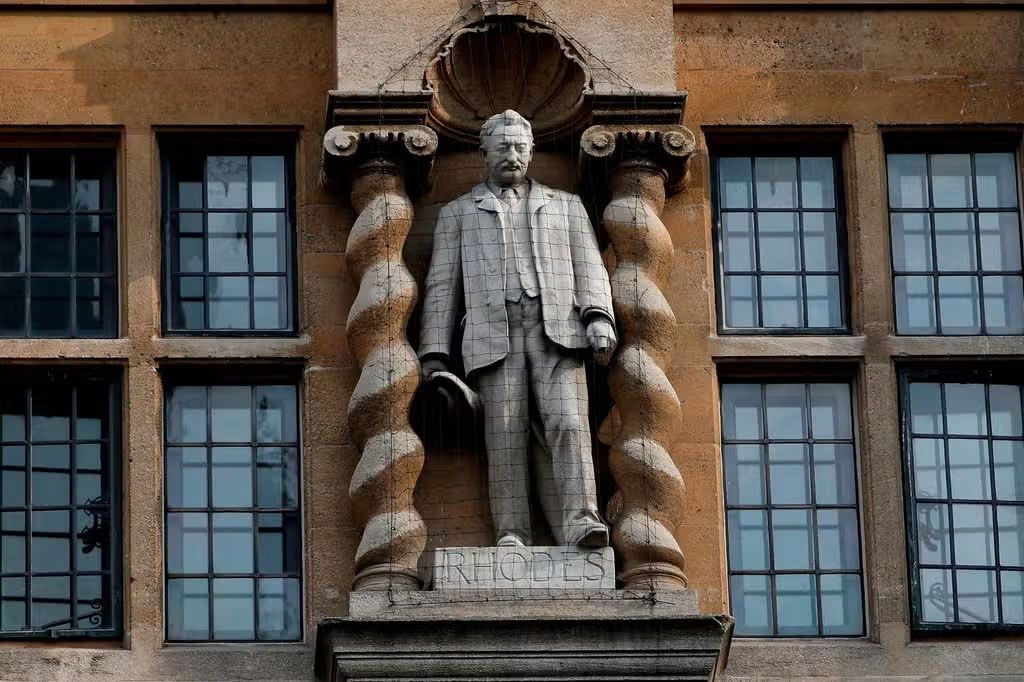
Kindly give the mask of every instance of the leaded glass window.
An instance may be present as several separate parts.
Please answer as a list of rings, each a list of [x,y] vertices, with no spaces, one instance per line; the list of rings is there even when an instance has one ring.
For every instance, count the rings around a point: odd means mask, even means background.
[[[864,634],[863,603],[856,464],[850,389],[847,383],[727,383],[722,385],[722,423],[730,596],[738,636],[858,636]]]
[[[987,375],[944,376],[940,373],[910,372],[903,376],[904,440],[908,493],[908,528],[913,592],[912,599],[915,626],[925,629],[1024,627],[1024,431],[1022,427],[1022,388],[1020,380],[1009,382]]]
[[[942,153],[891,153],[887,154],[888,190],[893,263],[896,327],[898,333],[916,335],[1000,335],[1024,333],[1024,277],[1016,157],[1011,151]]]
[[[50,149],[0,149],[0,337],[113,337],[117,335],[117,227],[114,153],[107,149],[78,149],[73,151]]]
[[[175,385],[168,390],[166,398],[166,548],[167,640],[172,641],[267,641],[298,640],[302,637],[301,581],[302,569],[297,401],[295,385],[260,385]]]
[[[120,557],[119,547],[118,386],[108,374],[66,370],[7,370],[0,393],[0,638],[32,638],[118,636],[121,628]]]
[[[294,223],[294,182],[290,150],[282,146],[236,146],[193,144],[179,140],[165,146],[167,189],[165,193],[166,244],[165,327],[169,333],[264,334],[289,334],[295,330]]]
[[[715,159],[715,199],[718,246],[719,319],[721,331],[800,331],[806,333],[841,333],[848,327],[845,305],[842,213],[837,188],[837,160],[830,156],[720,156]]]

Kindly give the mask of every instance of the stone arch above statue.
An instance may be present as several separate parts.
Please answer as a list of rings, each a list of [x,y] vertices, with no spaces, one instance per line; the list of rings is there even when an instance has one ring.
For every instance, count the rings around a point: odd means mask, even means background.
[[[383,98],[397,93],[430,93],[427,121],[442,137],[475,145],[483,120],[495,113],[513,108],[532,121],[536,142],[542,143],[577,133],[587,126],[595,94],[629,96],[635,90],[609,66],[571,36],[533,0],[476,0],[449,26],[381,83],[377,91]]]

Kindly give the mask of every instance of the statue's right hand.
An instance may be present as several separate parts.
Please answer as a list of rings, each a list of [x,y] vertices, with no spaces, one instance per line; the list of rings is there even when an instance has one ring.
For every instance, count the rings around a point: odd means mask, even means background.
[[[428,380],[434,373],[449,371],[447,364],[443,359],[436,357],[422,359],[421,365],[421,374],[424,380]]]

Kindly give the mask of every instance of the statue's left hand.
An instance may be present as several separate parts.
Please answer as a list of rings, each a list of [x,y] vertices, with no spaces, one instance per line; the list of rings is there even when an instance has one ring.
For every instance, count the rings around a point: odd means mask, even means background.
[[[593,351],[597,353],[610,353],[614,351],[618,341],[614,325],[610,321],[603,317],[597,317],[589,322],[587,326],[587,339]]]

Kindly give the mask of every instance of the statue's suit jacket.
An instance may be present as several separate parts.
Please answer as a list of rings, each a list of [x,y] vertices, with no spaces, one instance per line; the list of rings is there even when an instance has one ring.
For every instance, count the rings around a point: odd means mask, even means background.
[[[431,262],[425,285],[419,356],[440,355],[450,358],[453,333],[462,298],[466,309],[461,353],[466,374],[501,361],[509,353],[509,337],[505,298],[505,269],[506,231],[498,199],[484,182],[471,191],[446,205],[439,214],[434,239]],[[614,322],[609,280],[588,215],[578,195],[557,190],[533,181],[527,198],[533,258],[538,275],[545,334],[550,341],[568,350],[588,347],[585,322],[597,314]]]

